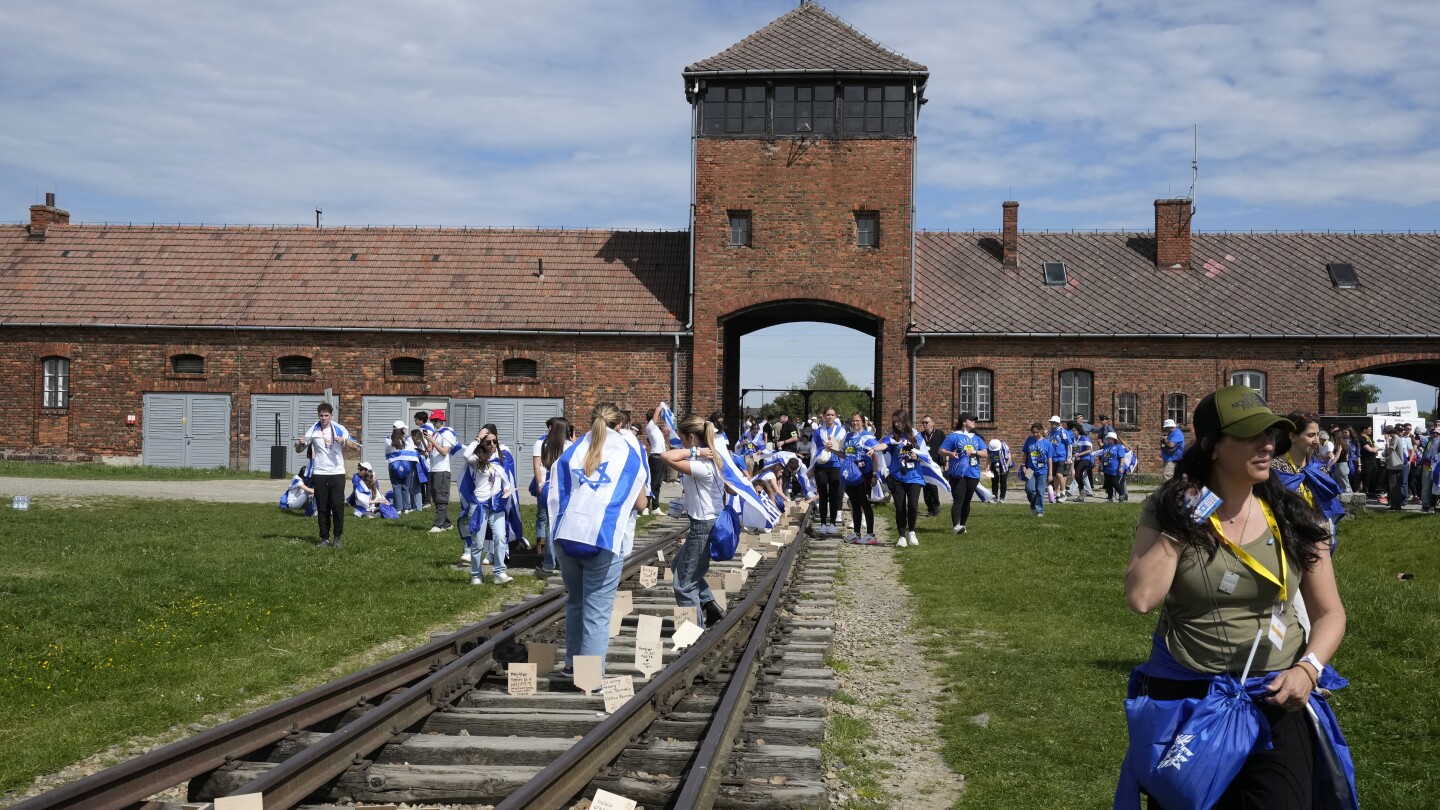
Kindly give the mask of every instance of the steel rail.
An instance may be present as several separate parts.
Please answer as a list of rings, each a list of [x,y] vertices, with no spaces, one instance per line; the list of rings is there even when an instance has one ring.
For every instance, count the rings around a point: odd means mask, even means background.
[[[415,724],[470,689],[496,664],[495,650],[516,640],[521,634],[552,621],[564,612],[564,590],[555,590],[543,606],[426,677],[332,733],[319,742],[241,786],[229,795],[260,793],[266,810],[285,810],[292,807]],[[622,579],[653,559],[657,552],[686,533],[683,527],[630,556],[623,565]]]
[[[768,603],[771,592],[779,589],[803,541],[798,537],[787,546],[774,567],[744,601],[736,605],[715,628],[667,667],[641,691],[503,801],[495,806],[495,810],[556,810],[566,805],[572,797],[583,790],[607,764],[614,760],[633,738],[659,718],[668,698],[689,684],[689,680],[704,664],[704,659],[726,642],[742,621]]]
[[[150,796],[278,741],[295,732],[410,683],[459,659],[465,646],[484,642],[489,634],[563,598],[563,589],[544,593],[490,617],[367,668],[47,792],[12,805],[10,810],[123,810]],[[639,565],[685,530],[680,529],[631,556]]]
[[[711,808],[718,796],[727,763],[747,712],[760,671],[761,655],[770,642],[769,634],[784,597],[784,587],[776,587],[767,601],[745,650],[736,667],[717,707],[710,725],[670,806],[681,808]],[[802,519],[795,544],[801,543],[809,516],[808,511]],[[781,583],[787,582],[794,570],[793,566],[781,574]]]

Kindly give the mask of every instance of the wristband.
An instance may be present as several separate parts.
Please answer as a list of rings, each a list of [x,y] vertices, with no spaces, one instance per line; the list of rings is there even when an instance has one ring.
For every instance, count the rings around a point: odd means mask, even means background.
[[[1315,672],[1313,679],[1318,683],[1318,677],[1323,671],[1323,666],[1316,655],[1312,653],[1307,653],[1296,663],[1301,663],[1306,664],[1313,668]]]

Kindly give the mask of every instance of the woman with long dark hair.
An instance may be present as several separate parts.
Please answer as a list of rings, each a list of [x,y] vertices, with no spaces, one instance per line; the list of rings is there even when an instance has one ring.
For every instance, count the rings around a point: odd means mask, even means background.
[[[570,424],[563,416],[550,417],[546,422],[547,434],[536,442],[533,451],[533,461],[538,492],[535,536],[543,547],[542,569],[547,573],[554,573],[558,571],[553,544],[549,542],[548,481],[549,469],[569,445]]]
[[[893,412],[891,428],[882,441],[873,446],[872,454],[886,453],[888,462],[886,475],[896,512],[896,547],[920,546],[915,532],[918,522],[920,497],[925,482],[920,469],[920,447],[925,446],[925,441],[911,425],[908,414],[903,409]]]
[[[1325,469],[1319,457],[1321,431],[1317,416],[1302,412],[1291,412],[1286,418],[1297,428],[1289,434],[1289,448],[1276,456],[1273,465],[1281,483],[1287,488],[1298,493],[1311,506],[1317,509],[1330,521],[1333,536],[1333,527],[1346,513],[1340,498],[1340,487]]]
[[[1242,688],[1254,697],[1270,728],[1274,749],[1252,751],[1217,807],[1311,808],[1317,739],[1305,709],[1329,714],[1317,687],[1338,688],[1344,684],[1326,665],[1344,637],[1346,620],[1329,555],[1330,535],[1320,514],[1299,495],[1287,489],[1271,466],[1275,457],[1288,449],[1292,423],[1270,411],[1260,394],[1245,386],[1227,386],[1202,399],[1193,417],[1196,440],[1184,453],[1174,475],[1144,502],[1125,579],[1128,606],[1139,614],[1163,606],[1153,637],[1150,658],[1131,675],[1130,697],[1148,696],[1157,709],[1167,701],[1205,697],[1215,684],[1250,673]],[[1293,601],[1301,593],[1312,623],[1308,635],[1300,627]],[[1126,780],[1116,798],[1138,786]]]

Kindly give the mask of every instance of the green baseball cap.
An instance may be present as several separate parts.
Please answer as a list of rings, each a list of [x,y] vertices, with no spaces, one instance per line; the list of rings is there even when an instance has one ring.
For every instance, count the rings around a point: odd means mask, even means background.
[[[1283,428],[1284,432],[1277,445],[1275,452],[1280,454],[1288,450],[1290,433],[1294,432],[1295,426],[1290,420],[1272,412],[1262,395],[1253,388],[1243,385],[1231,385],[1219,389],[1201,400],[1194,413],[1193,422],[1197,437],[1218,437],[1221,433],[1240,438],[1251,438],[1273,428]]]

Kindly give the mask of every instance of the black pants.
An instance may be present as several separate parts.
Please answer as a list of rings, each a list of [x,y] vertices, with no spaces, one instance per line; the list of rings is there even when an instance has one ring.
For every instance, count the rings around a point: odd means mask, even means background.
[[[869,499],[870,488],[863,479],[861,483],[845,487],[845,493],[850,501],[852,516],[852,530],[857,534],[874,534],[874,515],[873,506]],[[862,516],[864,520],[865,531],[861,533]]]
[[[952,497],[951,520],[953,524],[963,525],[967,523],[970,512],[972,500],[979,482],[979,478],[959,478],[946,476],[952,488]]]
[[[1093,464],[1089,463],[1084,464],[1076,463],[1074,473],[1074,480],[1077,486],[1078,497],[1083,497],[1087,489],[1093,493],[1094,489],[1094,482],[1092,474]]]
[[[818,496],[818,500],[821,522],[825,524],[834,524],[839,515],[843,493],[840,475],[838,467],[817,467],[814,470]]]
[[[937,484],[927,484],[923,485],[923,495],[928,517],[933,516],[939,513],[940,503]]]
[[[1384,464],[1377,458],[1369,461],[1364,467],[1365,491],[1369,497],[1378,498],[1384,485],[1385,473]]]
[[[995,486],[994,495],[998,500],[1003,501],[1007,495],[1009,471],[1001,472],[992,468]]]
[[[451,473],[446,471],[431,471],[429,475],[429,485],[433,490],[432,496],[435,508],[434,527],[447,529],[453,526],[449,511],[451,488]]]
[[[1404,504],[1404,500],[1402,484],[1406,475],[1406,471],[1403,467],[1394,469],[1387,469],[1388,483],[1388,505],[1391,510],[1400,510]]]
[[[313,475],[312,482],[315,492],[320,540],[324,543],[331,538],[332,519],[335,539],[339,540],[343,538],[344,526],[345,492],[345,473],[329,475]]]
[[[650,454],[648,458],[650,478],[650,489],[649,504],[651,509],[657,509],[660,504],[659,499],[660,487],[664,480],[665,473],[668,467],[664,462],[660,454]]]
[[[1271,726],[1274,749],[1267,751],[1257,751],[1247,758],[1239,773],[1215,806],[1216,810],[1311,810],[1313,801],[1313,776],[1315,765],[1315,737],[1305,712],[1292,712],[1264,703],[1257,703]],[[1186,698],[1203,698],[1208,692],[1209,681],[1178,681],[1147,677],[1141,692],[1159,700],[1174,700]],[[1148,800],[1148,810],[1164,810],[1157,801],[1152,798]]]
[[[1105,473],[1104,476],[1104,487],[1106,494],[1108,500],[1117,500],[1120,489],[1120,475]]]
[[[921,484],[897,482],[891,481],[890,488],[896,509],[897,537],[904,537],[907,533],[915,530],[917,526]]]

